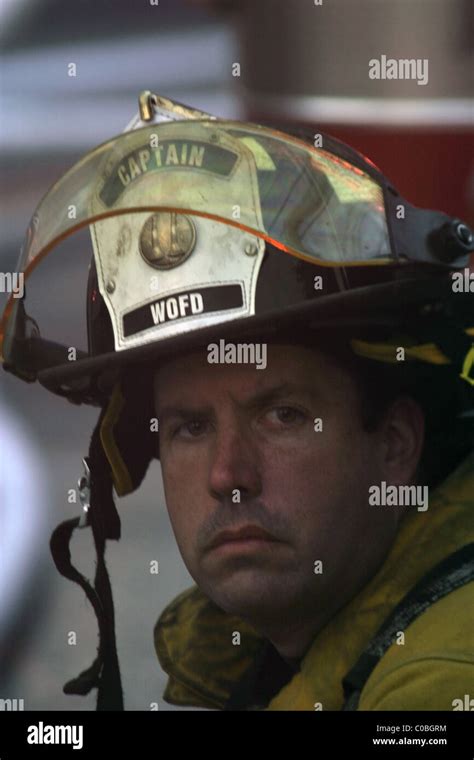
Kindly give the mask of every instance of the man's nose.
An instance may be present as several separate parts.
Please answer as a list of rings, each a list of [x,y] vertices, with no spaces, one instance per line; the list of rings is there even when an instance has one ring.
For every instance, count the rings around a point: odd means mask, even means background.
[[[246,494],[254,496],[259,494],[261,490],[261,482],[259,456],[254,442],[251,438],[251,432],[236,423],[223,425],[218,429],[210,455],[209,484],[209,491],[214,498],[232,497],[235,490],[239,490],[243,496]]]

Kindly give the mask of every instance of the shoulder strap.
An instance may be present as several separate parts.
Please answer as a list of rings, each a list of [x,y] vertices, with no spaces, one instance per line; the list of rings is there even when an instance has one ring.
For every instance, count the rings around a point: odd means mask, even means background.
[[[353,667],[342,681],[345,700],[342,710],[349,711],[357,710],[361,692],[375,667],[394,641],[397,634],[405,629],[430,606],[454,590],[474,580],[474,543],[470,543],[448,556],[423,576],[398,604],[383,624]]]

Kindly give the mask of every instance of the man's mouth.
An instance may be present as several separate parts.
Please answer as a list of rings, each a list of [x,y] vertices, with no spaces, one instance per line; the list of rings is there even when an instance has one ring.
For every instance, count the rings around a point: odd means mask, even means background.
[[[217,535],[208,546],[209,550],[221,547],[240,548],[250,547],[249,548],[271,543],[276,543],[279,541],[265,530],[257,526],[248,525],[235,530],[224,530]]]

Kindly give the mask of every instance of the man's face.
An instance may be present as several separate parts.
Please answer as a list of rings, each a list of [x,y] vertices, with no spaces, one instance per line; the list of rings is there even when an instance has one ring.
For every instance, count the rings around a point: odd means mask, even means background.
[[[281,621],[301,620],[352,596],[379,567],[395,535],[394,510],[368,506],[368,488],[382,479],[379,436],[362,430],[357,392],[351,376],[310,347],[269,344],[267,369],[259,370],[253,365],[209,365],[205,351],[174,359],[157,370],[155,381],[155,403],[159,426],[160,454],[167,507],[181,555],[195,582],[218,606],[263,628],[276,626]],[[248,536],[235,534],[246,527]]]

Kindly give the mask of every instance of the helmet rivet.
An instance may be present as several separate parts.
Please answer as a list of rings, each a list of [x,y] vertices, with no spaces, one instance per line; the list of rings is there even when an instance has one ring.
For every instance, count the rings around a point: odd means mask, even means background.
[[[112,294],[115,290],[116,285],[114,280],[109,280],[106,285],[106,287],[107,293]]]
[[[254,256],[256,255],[258,250],[256,245],[252,242],[249,242],[245,244],[245,246],[244,250],[246,255],[250,256]]]
[[[458,237],[464,244],[468,246],[472,244],[473,236],[472,232],[467,225],[463,223],[459,223],[456,228],[456,233]]]
[[[209,137],[210,142],[215,143],[217,143],[219,140],[219,136],[215,133],[211,133]]]

